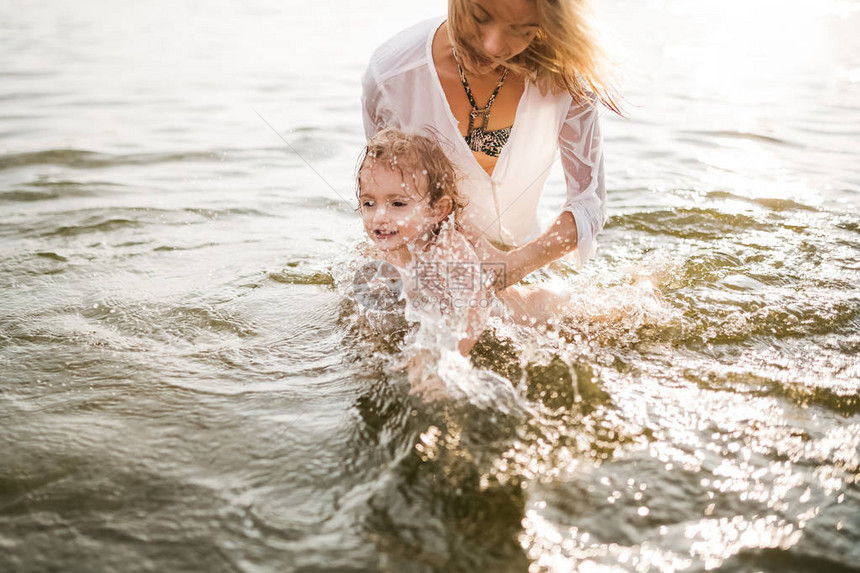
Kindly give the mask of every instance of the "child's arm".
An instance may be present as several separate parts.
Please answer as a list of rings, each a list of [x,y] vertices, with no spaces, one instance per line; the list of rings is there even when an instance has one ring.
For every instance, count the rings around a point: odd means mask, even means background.
[[[426,266],[414,269],[416,280],[406,283],[414,289],[407,289],[407,306],[411,300],[433,300],[432,306],[423,308],[432,312],[422,314],[421,319],[429,319],[430,323],[419,327],[451,329],[455,336],[450,339],[462,356],[467,357],[485,329],[493,296],[490,285],[481,284],[480,264],[474,251],[464,237],[458,233],[443,233],[438,236],[433,249],[425,253],[420,263]],[[439,376],[437,368],[438,353],[423,349],[411,357],[407,365],[408,375],[413,394],[421,394],[426,401],[433,401],[448,396],[446,382]],[[437,269],[441,275],[425,276],[420,274],[422,269]],[[455,268],[464,274],[454,276]],[[417,280],[431,278],[436,280]]]

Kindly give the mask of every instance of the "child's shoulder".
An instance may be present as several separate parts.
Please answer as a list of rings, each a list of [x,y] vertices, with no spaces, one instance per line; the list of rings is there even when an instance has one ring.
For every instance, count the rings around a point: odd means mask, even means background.
[[[479,261],[476,251],[463,233],[457,229],[456,224],[450,219],[443,222],[436,237],[428,250],[430,258],[439,261],[443,259],[450,262],[471,263],[475,263]]]

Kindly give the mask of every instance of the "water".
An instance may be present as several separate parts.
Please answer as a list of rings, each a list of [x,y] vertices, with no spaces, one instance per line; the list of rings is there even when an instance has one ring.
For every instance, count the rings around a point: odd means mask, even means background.
[[[553,278],[579,294],[563,326],[548,333],[502,328],[480,342],[474,359],[476,388],[503,374],[525,395],[515,409],[494,409],[495,399],[428,406],[408,397],[393,345],[364,335],[355,323],[356,305],[335,286],[332,273],[363,233],[352,203],[352,173],[361,143],[359,80],[369,53],[380,40],[412,22],[444,11],[444,3],[316,2],[313,9],[296,2],[45,2],[0,5],[0,378],[0,571],[774,571],[850,571],[860,563],[860,289],[860,41],[860,3],[844,0],[783,2],[755,1],[603,0],[596,6],[616,58],[623,63],[628,118],[605,117],[610,221],[600,239],[599,257],[579,273],[563,269]],[[563,187],[556,172],[545,197],[547,220],[562,201]]]

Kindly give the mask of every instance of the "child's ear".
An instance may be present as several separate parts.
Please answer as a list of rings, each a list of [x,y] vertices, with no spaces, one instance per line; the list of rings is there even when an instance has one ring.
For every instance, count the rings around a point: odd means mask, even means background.
[[[432,212],[435,218],[439,221],[441,221],[447,217],[453,211],[453,202],[450,196],[443,196],[436,201],[432,208]]]

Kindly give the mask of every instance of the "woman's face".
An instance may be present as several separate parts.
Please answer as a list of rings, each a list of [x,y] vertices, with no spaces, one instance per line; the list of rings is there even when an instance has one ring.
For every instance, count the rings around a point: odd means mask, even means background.
[[[489,72],[505,63],[525,50],[535,38],[539,28],[538,15],[535,0],[462,0],[463,13],[459,14],[465,37],[458,37],[456,43],[461,47],[459,56],[464,67],[473,73],[481,74]],[[458,9],[452,0],[450,9]]]

